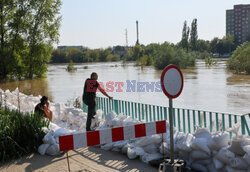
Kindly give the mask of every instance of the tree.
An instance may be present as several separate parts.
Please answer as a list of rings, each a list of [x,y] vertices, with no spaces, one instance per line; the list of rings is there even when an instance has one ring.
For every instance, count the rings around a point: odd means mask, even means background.
[[[187,28],[187,23],[185,20],[184,23],[182,33],[182,38],[180,44],[181,47],[185,49],[186,49],[187,53],[188,52],[189,44],[188,42],[189,38],[189,34],[190,30],[188,26]]]
[[[198,38],[197,27],[197,19],[195,19],[197,18],[193,19],[191,26],[190,39],[190,45],[192,50],[195,51],[197,50],[197,42]]]
[[[8,77],[16,78],[33,78],[34,76],[39,77],[43,76],[47,69],[46,63],[49,62],[52,51],[52,44],[58,41],[59,33],[59,29],[61,18],[59,15],[59,11],[61,6],[61,0],[1,0],[0,3],[0,53],[1,57],[0,62],[0,80],[5,79]]]
[[[245,73],[250,74],[250,42],[246,42],[241,45],[237,47],[237,48],[233,53],[231,57],[229,59],[227,63],[227,68],[233,70],[234,70],[238,73],[242,72]]]
[[[42,76],[39,74],[42,69],[44,71],[43,75],[47,71],[46,65],[39,65],[39,63],[45,64],[49,62],[50,58],[50,54],[52,53],[52,45],[54,42],[58,42],[59,34],[59,30],[61,18],[62,17],[58,16],[61,5],[61,0],[30,0],[30,11],[29,24],[27,28],[29,34],[27,38],[27,41],[29,45],[29,53],[26,62],[28,70],[27,73],[27,77],[31,79],[35,75]],[[37,61],[39,58],[37,58],[37,51],[44,54],[40,54],[40,61]]]

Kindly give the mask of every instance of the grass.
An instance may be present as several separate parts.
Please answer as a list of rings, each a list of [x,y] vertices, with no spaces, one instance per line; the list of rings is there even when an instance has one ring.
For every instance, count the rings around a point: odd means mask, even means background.
[[[42,119],[40,115],[34,114],[30,114],[28,113],[24,114],[18,111],[6,109],[0,107],[0,161],[3,162],[9,161],[32,153],[37,152],[38,147],[42,144],[42,140],[45,135],[42,129],[44,127],[48,127],[50,121]]]

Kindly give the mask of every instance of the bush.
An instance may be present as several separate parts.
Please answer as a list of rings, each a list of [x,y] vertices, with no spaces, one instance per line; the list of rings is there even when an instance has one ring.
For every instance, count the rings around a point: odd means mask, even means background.
[[[234,51],[232,55],[229,59],[227,63],[227,68],[233,70],[234,70],[238,73],[243,73],[250,74],[250,42],[247,42],[243,44],[237,47],[238,48]]]
[[[160,46],[159,50],[156,51],[155,54],[154,64],[157,69],[164,69],[167,65],[172,64],[176,65],[181,68],[185,68],[189,66],[194,66],[195,64],[195,54],[193,53],[188,53],[182,49],[169,44],[170,43],[165,43]]]
[[[37,151],[38,147],[42,144],[42,140],[45,135],[42,129],[44,127],[48,127],[50,121],[42,119],[40,115],[34,114],[27,114],[29,113],[24,114],[20,112],[12,110],[12,111],[6,109],[0,108],[0,151],[0,161],[2,162],[11,160]]]

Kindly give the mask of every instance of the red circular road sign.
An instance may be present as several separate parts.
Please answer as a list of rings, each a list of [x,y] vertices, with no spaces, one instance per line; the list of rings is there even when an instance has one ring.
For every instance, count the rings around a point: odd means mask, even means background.
[[[183,76],[181,71],[177,66],[173,65],[168,65],[163,71],[161,75],[161,86],[165,95],[170,98],[174,98],[178,97],[181,93],[183,89]]]

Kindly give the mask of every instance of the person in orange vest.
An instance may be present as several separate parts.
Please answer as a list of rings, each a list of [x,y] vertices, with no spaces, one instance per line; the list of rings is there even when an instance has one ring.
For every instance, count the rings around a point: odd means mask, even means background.
[[[84,86],[82,99],[84,103],[88,106],[88,112],[86,126],[86,131],[91,131],[90,128],[91,124],[91,120],[95,118],[94,117],[96,114],[95,110],[96,104],[96,92],[98,88],[102,94],[106,96],[111,99],[113,98],[106,93],[104,89],[100,87],[100,85],[97,81],[98,77],[97,73],[93,72],[90,77],[91,78],[86,79]]]

